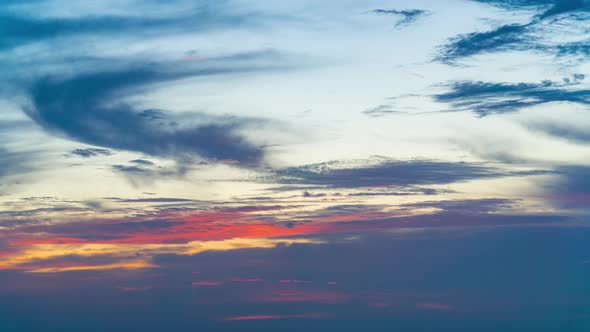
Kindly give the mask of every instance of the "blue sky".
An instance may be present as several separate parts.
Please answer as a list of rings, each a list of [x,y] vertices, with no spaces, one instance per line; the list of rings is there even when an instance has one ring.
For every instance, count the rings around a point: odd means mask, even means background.
[[[0,312],[0,328],[8,331],[149,330],[298,330],[437,331],[442,326],[451,331],[585,331],[590,325],[589,289],[585,284],[590,272],[587,221],[590,214],[590,76],[590,2],[586,0],[244,1],[137,0],[86,2],[63,0],[2,1],[0,7],[0,230]]]

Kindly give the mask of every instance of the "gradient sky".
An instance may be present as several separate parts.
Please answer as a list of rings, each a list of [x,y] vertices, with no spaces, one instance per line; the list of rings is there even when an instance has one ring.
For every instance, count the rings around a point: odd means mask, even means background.
[[[590,331],[590,83],[590,0],[343,0],[339,1],[177,0],[1,0],[0,9],[0,331]]]

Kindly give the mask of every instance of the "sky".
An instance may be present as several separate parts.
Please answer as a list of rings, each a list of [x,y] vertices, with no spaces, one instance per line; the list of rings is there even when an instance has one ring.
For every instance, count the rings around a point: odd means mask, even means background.
[[[588,331],[590,327],[590,93],[590,0],[278,0],[126,0],[82,1],[60,0],[1,0],[0,5],[0,331],[446,331]]]

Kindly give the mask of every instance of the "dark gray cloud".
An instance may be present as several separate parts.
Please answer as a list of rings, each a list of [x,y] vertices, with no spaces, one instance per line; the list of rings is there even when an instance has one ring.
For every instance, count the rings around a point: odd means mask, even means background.
[[[452,212],[466,214],[483,214],[485,213],[496,212],[500,209],[513,207],[517,202],[510,199],[488,198],[490,199],[478,199],[456,200],[435,201],[407,204],[403,206],[410,209],[423,208],[435,208],[447,212]]]
[[[535,51],[548,53],[559,57],[576,55],[577,56],[587,55],[586,43],[575,42],[563,44],[552,42],[550,37],[561,32],[553,29],[576,28],[590,19],[590,2],[586,0],[501,1],[497,0],[471,0],[478,2],[492,5],[507,10],[534,10],[538,13],[532,17],[529,22],[522,24],[503,24],[488,31],[468,33],[456,36],[450,39],[447,44],[442,46],[436,60],[451,64],[455,64],[458,60],[480,54],[504,51]]]
[[[238,132],[251,125],[266,123],[262,120],[232,116],[212,116],[205,113],[193,113],[175,116],[161,110],[141,110],[122,100],[128,96],[140,92],[151,84],[159,83],[192,76],[206,76],[234,72],[256,70],[252,68],[224,68],[198,69],[187,67],[172,68],[161,65],[145,65],[118,70],[79,74],[69,77],[45,77],[34,81],[28,89],[32,107],[25,110],[31,119],[50,132],[84,143],[111,149],[134,151],[150,155],[182,160],[198,157],[213,161],[228,160],[235,160],[242,166],[255,166],[261,163],[264,155],[263,149],[249,142]]]
[[[81,149],[75,149],[71,151],[70,151],[69,155],[75,155],[83,158],[87,158],[101,156],[107,156],[112,155],[112,151],[108,150],[109,149],[93,148],[83,148],[85,149],[79,148]]]
[[[133,163],[138,165],[149,166],[153,166],[154,164],[154,163],[148,160],[142,159],[134,159],[136,160],[131,160],[130,163]]]
[[[114,172],[118,173],[126,177],[132,185],[138,187],[147,184],[151,184],[156,180],[170,178],[178,178],[183,176],[189,171],[189,166],[184,162],[176,162],[176,165],[165,167],[153,165],[142,165],[138,164],[124,165],[117,164],[110,167]]]
[[[385,15],[391,15],[399,17],[400,19],[395,26],[398,27],[405,26],[414,23],[418,19],[423,16],[429,15],[430,13],[429,11],[423,10],[414,9],[410,10],[380,9],[376,9],[371,12],[376,14]]]
[[[288,185],[281,190],[290,190],[297,189],[299,185],[311,187],[315,186],[329,188],[355,188],[378,187],[404,187],[422,185],[447,184],[457,182],[498,177],[537,174],[537,172],[525,172],[501,170],[482,163],[450,162],[421,160],[401,161],[389,159],[382,159],[378,161],[359,166],[349,166],[336,162],[331,162],[295,167],[271,171],[267,175],[260,178],[260,181]]]
[[[402,196],[425,195],[437,195],[451,193],[453,192],[450,190],[421,187],[406,187],[397,191],[381,190],[375,190],[360,192],[349,193],[348,196],[357,197],[385,196]]]
[[[529,129],[549,135],[555,137],[563,139],[575,143],[586,144],[590,143],[590,128],[578,127],[562,123],[551,121],[536,121],[531,123],[527,123],[526,126]]]
[[[26,173],[32,170],[32,166],[31,162],[33,153],[31,152],[17,151],[13,151],[0,147],[0,177]],[[6,183],[0,183],[0,190],[2,185]]]
[[[544,81],[540,83],[495,83],[476,81],[466,81],[452,82],[447,85],[450,91],[432,96],[435,101],[449,104],[451,111],[471,111],[481,116],[518,111],[525,108],[555,102],[567,102],[585,105],[590,105],[590,90],[580,88],[579,80],[585,77],[582,75],[576,75],[573,80],[567,79],[562,82]]]
[[[547,199],[558,207],[563,208],[590,210],[590,166],[576,165],[574,166],[562,166],[556,169],[557,175],[556,179],[545,184],[544,187],[545,194]]]

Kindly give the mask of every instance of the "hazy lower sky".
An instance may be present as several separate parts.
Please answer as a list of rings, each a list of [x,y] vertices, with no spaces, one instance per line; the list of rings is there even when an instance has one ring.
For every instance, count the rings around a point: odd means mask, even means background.
[[[126,0],[82,1],[60,0],[2,0],[0,4],[0,331],[585,331],[590,330],[590,229],[590,0],[418,0],[360,1]]]

